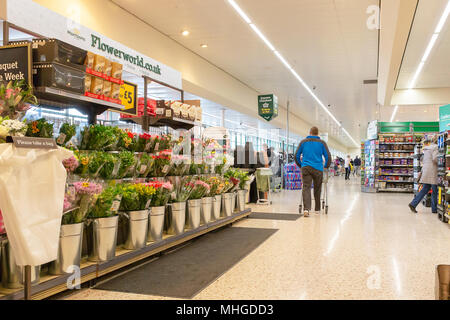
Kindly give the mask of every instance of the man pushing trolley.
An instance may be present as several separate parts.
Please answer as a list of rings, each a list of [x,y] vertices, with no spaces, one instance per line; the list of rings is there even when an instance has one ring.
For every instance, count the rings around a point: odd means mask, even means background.
[[[301,168],[303,188],[302,191],[302,197],[304,208],[304,216],[308,217],[311,210],[311,186],[314,185],[315,213],[319,215],[321,208],[321,193],[324,168],[329,169],[331,162],[331,156],[326,142],[320,139],[317,126],[310,129],[310,134],[306,139],[302,140],[297,149],[295,156],[295,163]],[[300,212],[302,208],[302,205],[300,205]]]

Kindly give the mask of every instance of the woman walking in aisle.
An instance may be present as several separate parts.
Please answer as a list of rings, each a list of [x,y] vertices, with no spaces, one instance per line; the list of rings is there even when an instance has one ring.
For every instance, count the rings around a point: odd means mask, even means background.
[[[350,174],[351,170],[350,163],[351,160],[350,155],[347,155],[346,159],[345,160],[345,180],[350,180]]]
[[[437,196],[438,192],[437,185],[437,175],[438,167],[437,165],[438,149],[437,145],[432,140],[427,138],[424,142],[423,154],[423,164],[419,182],[423,185],[421,191],[417,194],[413,200],[409,205],[410,210],[415,213],[417,213],[416,207],[428,193],[432,189],[431,203],[432,213],[437,213]]]

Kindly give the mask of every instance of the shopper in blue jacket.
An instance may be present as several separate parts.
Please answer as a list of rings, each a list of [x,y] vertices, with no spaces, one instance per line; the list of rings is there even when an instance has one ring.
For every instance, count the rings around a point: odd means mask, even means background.
[[[323,177],[324,163],[325,161],[325,168],[329,168],[331,163],[331,156],[326,142],[320,139],[319,135],[319,131],[317,127],[313,127],[310,131],[310,135],[306,139],[302,140],[297,149],[295,156],[295,162],[301,169],[302,175],[303,189],[302,193],[304,206],[304,216],[308,218],[311,207],[311,186],[314,182],[315,213],[320,213],[321,202],[320,204],[322,183]]]

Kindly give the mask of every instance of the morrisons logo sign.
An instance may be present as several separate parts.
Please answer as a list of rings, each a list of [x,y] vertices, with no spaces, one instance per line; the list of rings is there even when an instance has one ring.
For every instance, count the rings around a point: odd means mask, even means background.
[[[108,45],[102,42],[100,37],[91,34],[91,46],[101,51],[109,53],[109,54],[133,64],[141,68],[152,72],[156,74],[161,75],[161,70],[159,65],[152,65],[145,62],[143,58],[138,55],[131,55],[118,49]]]

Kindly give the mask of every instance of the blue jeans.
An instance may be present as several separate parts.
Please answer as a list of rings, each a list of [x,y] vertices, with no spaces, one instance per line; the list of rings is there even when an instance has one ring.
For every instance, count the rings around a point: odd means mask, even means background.
[[[428,193],[432,188],[431,203],[432,211],[433,213],[437,213],[437,200],[438,192],[437,185],[425,184],[423,184],[423,188],[421,190],[415,197],[411,203],[411,204],[415,209],[417,206]]]

